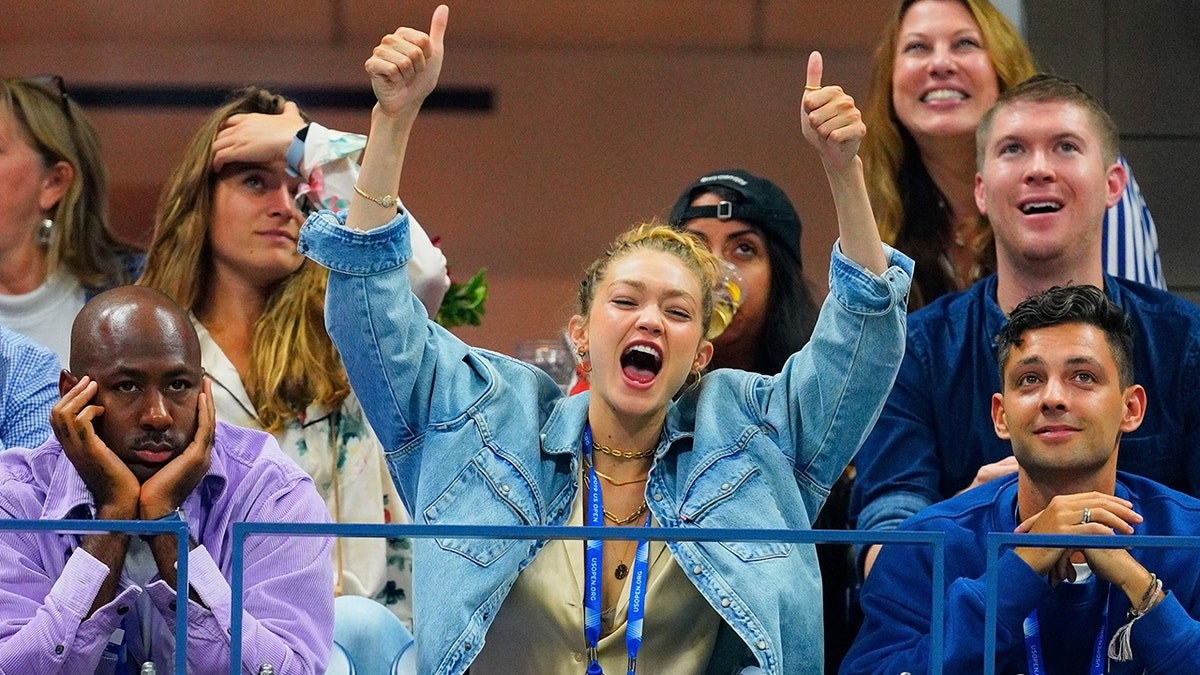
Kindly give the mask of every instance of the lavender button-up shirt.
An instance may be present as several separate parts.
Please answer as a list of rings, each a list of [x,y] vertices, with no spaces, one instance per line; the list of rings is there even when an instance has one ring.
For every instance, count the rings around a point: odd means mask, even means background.
[[[84,619],[109,571],[107,566],[80,548],[81,535],[0,531],[0,673],[93,674],[114,628],[125,627],[127,635],[139,636],[141,621],[151,621],[152,649],[160,673],[173,671],[176,592],[156,575],[143,590],[122,573],[115,599]],[[210,470],[182,506],[195,547],[188,556],[189,584],[204,604],[188,601],[188,673],[219,675],[230,671],[232,523],[237,522],[329,522],[328,511],[307,475],[280,451],[269,434],[217,422]],[[248,538],[245,546],[242,670],[256,673],[260,664],[271,663],[281,673],[324,673],[332,645],[333,589],[329,538],[261,536]],[[92,519],[94,511],[92,495],[54,437],[36,449],[15,449],[0,453],[0,512],[14,519]],[[139,616],[138,596],[149,595],[151,616]]]

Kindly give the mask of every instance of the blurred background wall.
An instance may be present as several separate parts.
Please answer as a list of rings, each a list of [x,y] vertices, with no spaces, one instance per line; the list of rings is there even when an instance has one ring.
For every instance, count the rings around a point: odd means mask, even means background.
[[[418,122],[401,186],[402,197],[448,254],[452,276],[462,281],[486,265],[491,286],[484,326],[456,331],[470,342],[510,353],[516,341],[556,335],[572,312],[573,287],[583,268],[613,236],[636,221],[667,212],[681,188],[708,170],[739,166],[772,178],[789,193],[802,215],[805,269],[815,288],[824,293],[830,248],[836,233],[832,204],[816,156],[800,137],[797,116],[808,52],[818,48],[826,55],[825,82],[841,84],[861,101],[871,52],[893,0],[459,0],[451,3],[444,87],[482,87],[491,93],[491,110],[428,110]],[[71,87],[145,88],[162,85],[227,89],[252,82],[288,91],[368,86],[361,65],[382,36],[402,24],[426,28],[436,2],[359,0],[3,0],[0,4],[0,71],[7,75],[62,74]],[[999,4],[1023,27],[1044,67],[1080,80],[1106,102],[1123,131],[1123,143],[1158,225],[1168,284],[1194,300],[1200,297],[1200,232],[1189,220],[1200,208],[1200,3],[1184,0],[1010,0]],[[112,220],[121,237],[146,242],[159,188],[208,108],[96,105],[87,109],[102,134],[111,171]],[[365,132],[369,110],[305,105],[301,107],[326,126]]]

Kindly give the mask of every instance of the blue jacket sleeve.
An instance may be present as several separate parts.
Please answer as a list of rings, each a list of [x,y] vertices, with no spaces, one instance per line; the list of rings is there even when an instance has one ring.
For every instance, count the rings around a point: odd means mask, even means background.
[[[924,364],[928,356],[924,343],[910,332],[904,357],[878,421],[856,457],[856,474],[851,505],[851,517],[859,530],[894,530],[902,522],[922,509],[940,500],[940,460],[937,453],[936,415],[929,385],[929,376]]]
[[[862,596],[864,623],[840,670],[841,675],[873,674],[882,675],[906,671],[916,673],[929,671],[932,655],[932,553],[928,546],[890,544],[882,548],[871,574],[864,584]],[[943,673],[983,673],[986,577],[953,579],[945,589],[938,589],[938,594],[945,599],[945,635],[943,659]],[[1005,587],[997,600],[997,672],[1024,664],[1008,664],[1003,656],[1024,655],[1019,645],[1023,639],[1022,621],[1050,590],[1048,584],[1012,552],[1008,551],[1001,557],[996,569]]]
[[[906,301],[913,264],[907,256],[889,247],[885,250],[890,267],[879,277],[844,257],[835,245],[830,270],[830,290],[809,343],[786,362],[782,371],[760,390],[760,402],[767,423],[780,437],[780,447],[795,448],[796,475],[808,484],[802,494],[824,497],[847,465],[876,420],[903,354],[906,317]],[[814,500],[807,505],[814,517],[822,503]]]

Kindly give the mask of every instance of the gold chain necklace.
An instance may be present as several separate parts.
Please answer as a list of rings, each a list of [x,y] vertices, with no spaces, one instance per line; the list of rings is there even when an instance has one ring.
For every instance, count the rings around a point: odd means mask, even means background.
[[[589,469],[595,472],[598,477],[607,481],[610,485],[617,486],[622,486],[646,482],[648,479],[648,475],[640,478],[635,478],[623,481],[619,481],[604,473],[594,468],[585,458],[584,465],[585,474]]]
[[[628,554],[631,546],[634,542],[631,540],[626,543],[623,553],[618,559],[618,563],[614,570],[614,578],[618,580],[623,580],[628,575],[629,569],[627,565],[625,564],[624,559]]]
[[[647,450],[636,452],[631,452],[614,449],[593,441],[593,448],[605,454],[615,457],[625,459],[642,459],[653,456],[655,449],[653,448]]]
[[[641,504],[632,514],[624,518],[618,518],[606,509],[602,509],[604,517],[618,525],[624,525],[632,522],[639,517],[645,514],[648,509],[648,504],[644,498]]]

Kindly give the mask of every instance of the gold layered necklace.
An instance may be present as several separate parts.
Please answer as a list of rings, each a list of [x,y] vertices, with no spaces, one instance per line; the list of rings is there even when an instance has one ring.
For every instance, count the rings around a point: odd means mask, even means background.
[[[604,517],[616,525],[627,525],[646,513],[648,509],[648,502],[644,499],[638,508],[631,514],[623,519],[617,517],[606,509],[602,509]]]
[[[647,450],[636,452],[631,452],[615,449],[609,447],[593,441],[593,448],[600,452],[617,458],[626,459],[642,459],[653,456],[655,449],[651,448]]]
[[[648,475],[638,478],[634,478],[626,480],[618,480],[598,470],[589,462],[585,458],[584,463],[584,469],[585,473],[590,469],[595,472],[597,476],[615,487],[647,482]]]

